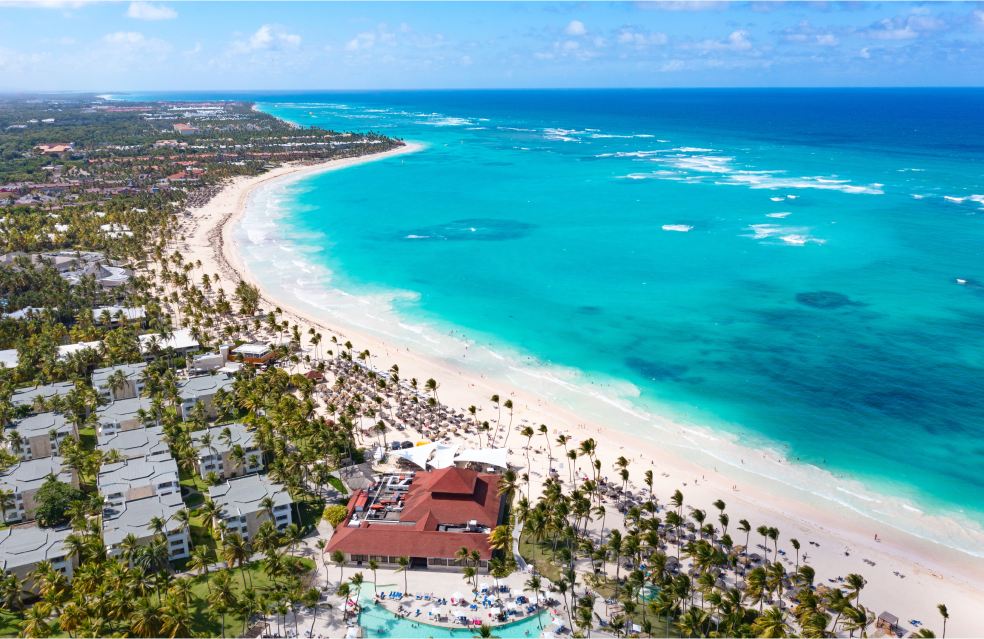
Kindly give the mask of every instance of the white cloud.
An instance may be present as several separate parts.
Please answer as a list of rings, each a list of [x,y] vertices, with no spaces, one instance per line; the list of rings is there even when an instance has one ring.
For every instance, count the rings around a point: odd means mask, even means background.
[[[860,54],[859,52],[860,57],[867,59],[870,58],[869,48],[867,47],[866,47],[861,49]]]
[[[667,34],[659,32],[646,34],[636,32],[632,27],[628,26],[620,29],[616,38],[619,44],[633,46],[640,48],[651,46],[658,46],[666,44],[669,40]]]
[[[376,39],[375,33],[371,32],[365,32],[357,35],[357,37],[349,41],[345,45],[345,49],[349,51],[353,51],[372,48]]]
[[[705,51],[720,50],[743,51],[751,49],[752,45],[750,41],[748,32],[744,30],[736,30],[730,34],[726,40],[704,40],[699,42],[682,44],[680,48],[689,49],[696,49]]]
[[[170,8],[162,5],[154,5],[148,2],[136,1],[130,4],[126,14],[127,17],[135,19],[152,21],[172,19],[178,16],[177,12]]]
[[[840,45],[840,41],[835,34],[831,33],[824,29],[818,29],[814,28],[810,25],[808,20],[803,20],[794,28],[787,28],[781,31],[776,32],[782,42],[789,44],[809,46],[835,47]]]
[[[565,42],[563,46],[564,50],[568,51],[579,48],[579,44],[575,41],[570,40]]]
[[[202,47],[201,44],[196,42],[194,49],[184,51],[183,54],[187,56],[194,55],[202,51]]]
[[[271,51],[296,50],[300,47],[302,39],[299,35],[289,33],[282,25],[274,24],[266,24],[259,28],[254,34],[250,35],[246,42],[240,41],[233,42],[232,51],[242,54],[257,51]]]
[[[900,16],[893,18],[887,18],[876,22],[866,28],[852,31],[856,37],[879,40],[907,40],[919,38],[922,34],[947,30],[951,25],[941,18],[918,11],[904,18]]]
[[[720,11],[728,8],[731,4],[731,0],[636,0],[636,6],[642,9],[657,9],[661,11]]]
[[[587,31],[583,23],[577,20],[571,20],[569,24],[565,27],[564,32],[569,35],[576,36],[585,35]]]
[[[461,58],[461,62],[462,66],[470,66],[474,63],[470,57],[471,56],[466,55]]]
[[[5,7],[28,8],[60,9],[71,8],[80,8],[87,4],[93,4],[93,0],[4,0],[0,2],[0,6]]]
[[[140,32],[119,31],[104,35],[102,40],[109,48],[113,55],[134,54],[141,52],[162,56],[171,51],[172,47],[168,42],[155,38],[147,38]]]

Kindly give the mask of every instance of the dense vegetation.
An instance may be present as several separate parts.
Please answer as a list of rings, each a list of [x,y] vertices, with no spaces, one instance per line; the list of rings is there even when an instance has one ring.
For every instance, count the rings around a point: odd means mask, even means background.
[[[106,105],[104,100],[83,96],[71,99],[0,102],[0,187],[13,194],[0,210],[0,253],[21,253],[0,266],[0,349],[17,349],[17,366],[0,369],[0,417],[5,425],[32,412],[61,412],[83,434],[78,440],[66,439],[60,450],[64,465],[78,474],[80,490],[50,478],[38,494],[38,523],[70,525],[67,547],[79,564],[71,581],[43,560],[25,581],[7,572],[0,580],[0,635],[47,636],[228,636],[240,634],[258,613],[286,621],[289,611],[318,610],[320,593],[313,582],[312,563],[295,555],[304,537],[320,519],[326,504],[320,493],[343,458],[361,459],[351,426],[338,426],[316,414],[312,382],[287,370],[300,362],[293,353],[302,336],[275,312],[256,317],[259,291],[244,282],[228,282],[181,258],[177,223],[185,208],[203,205],[231,176],[260,174],[273,162],[323,159],[386,150],[400,142],[383,137],[298,128],[253,110],[248,103],[222,104],[217,109],[183,104]],[[232,390],[214,397],[215,418],[200,402],[184,420],[178,416],[178,383],[187,362],[152,340],[149,352],[156,357],[141,375],[150,408],[137,412],[144,425],[160,426],[179,468],[186,507],[178,513],[178,525],[189,530],[193,546],[189,560],[170,562],[165,521],[148,521],[149,544],[139,544],[131,534],[119,548],[107,549],[102,536],[103,501],[94,480],[102,465],[120,460],[119,451],[95,451],[94,428],[102,401],[90,382],[93,369],[143,361],[139,336],[150,331],[164,338],[186,327],[207,351],[221,341],[274,340],[283,365],[261,373],[249,367],[237,375]],[[258,443],[268,476],[285,487],[294,499],[294,523],[280,531],[268,520],[248,542],[216,520],[217,506],[207,498],[207,487],[222,480],[213,473],[203,480],[193,469],[202,445],[192,441],[192,432],[235,421],[244,423]],[[53,264],[53,251],[68,251],[82,259],[87,252],[98,252],[99,263],[125,268],[130,275],[124,285],[106,289],[90,274],[72,282]],[[11,396],[18,387],[64,381],[74,382],[74,390],[20,407],[11,406]],[[93,315],[93,309],[107,305],[145,309],[145,319],[130,322],[121,312]],[[71,152],[40,155],[38,144],[74,142]],[[193,124],[199,133],[179,134],[170,129],[177,122]],[[241,447],[233,447],[231,462],[237,466],[248,462]],[[60,345],[94,342],[69,354],[59,354]],[[30,307],[37,310],[18,320],[7,314]],[[18,439],[17,430],[6,428],[1,443]],[[183,171],[192,181],[169,181],[164,178]],[[13,464],[14,458],[4,450],[0,464]],[[13,495],[3,492],[0,501],[9,505]],[[252,554],[261,553],[265,559],[250,564]],[[223,560],[231,567],[219,570],[212,565]]]

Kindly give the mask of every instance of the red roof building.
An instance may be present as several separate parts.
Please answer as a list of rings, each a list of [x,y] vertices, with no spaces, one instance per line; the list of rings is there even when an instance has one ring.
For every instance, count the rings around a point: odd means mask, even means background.
[[[349,502],[347,518],[336,530],[325,552],[343,551],[347,560],[359,563],[374,559],[380,563],[397,563],[399,557],[410,557],[416,566],[457,566],[455,555],[463,546],[478,551],[481,557],[480,566],[485,567],[493,552],[488,543],[489,532],[502,521],[504,502],[497,493],[499,475],[481,474],[473,470],[451,467],[432,472],[420,472],[416,474],[403,501],[402,511],[396,511],[384,519],[366,519],[369,494],[360,490],[355,492]]]

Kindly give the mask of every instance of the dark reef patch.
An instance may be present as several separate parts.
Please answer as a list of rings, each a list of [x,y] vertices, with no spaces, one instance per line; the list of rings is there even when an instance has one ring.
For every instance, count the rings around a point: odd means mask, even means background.
[[[834,292],[826,291],[799,293],[796,296],[797,302],[814,308],[825,309],[833,309],[845,306],[866,306],[865,303],[853,301],[846,295]]]
[[[656,381],[683,381],[682,376],[687,373],[688,368],[684,366],[667,364],[660,362],[651,361],[636,357],[628,357],[624,360],[625,364],[635,372],[645,378]]]

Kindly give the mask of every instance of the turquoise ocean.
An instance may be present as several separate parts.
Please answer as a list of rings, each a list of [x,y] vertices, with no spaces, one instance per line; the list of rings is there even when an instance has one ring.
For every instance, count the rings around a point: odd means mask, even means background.
[[[274,294],[335,321],[484,374],[507,388],[528,388],[548,401],[691,458],[774,481],[815,501],[984,557],[984,176],[984,92],[977,90],[639,90],[635,91],[494,91],[222,95],[181,94],[165,97],[255,99],[260,109],[296,124],[376,131],[423,145],[414,153],[274,184],[257,191],[235,232],[245,263]]]

